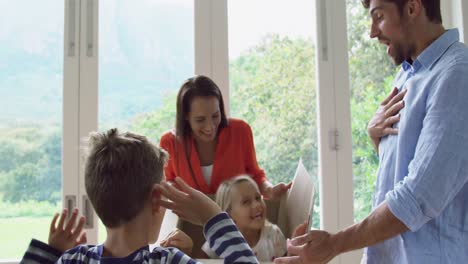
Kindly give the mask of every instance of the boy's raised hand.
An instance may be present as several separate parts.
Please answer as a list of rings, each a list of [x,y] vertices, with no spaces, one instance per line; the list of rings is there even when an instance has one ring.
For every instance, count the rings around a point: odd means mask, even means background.
[[[193,240],[185,233],[179,229],[176,229],[170,233],[167,237],[160,242],[161,247],[174,247],[179,249],[188,255],[191,255],[193,246]]]
[[[62,252],[72,248],[80,244],[83,244],[87,242],[86,234],[83,230],[85,219],[84,215],[78,218],[78,210],[76,207],[72,212],[70,219],[66,221],[68,214],[68,210],[64,208],[60,216],[60,218],[57,225],[57,220],[59,217],[59,213],[56,213],[53,218],[50,227],[48,242],[49,246],[50,246]]]
[[[221,212],[221,210],[218,205],[207,196],[199,191],[192,188],[185,183],[181,178],[177,177],[175,180],[175,186],[163,181],[157,188],[160,189],[162,195],[168,198],[171,201],[159,200],[162,206],[173,211],[177,216],[194,224],[203,225],[210,219]]]

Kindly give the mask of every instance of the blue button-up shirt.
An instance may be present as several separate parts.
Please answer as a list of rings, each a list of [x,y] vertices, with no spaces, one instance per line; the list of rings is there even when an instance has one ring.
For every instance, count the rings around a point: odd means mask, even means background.
[[[376,189],[373,204],[374,208],[386,200],[392,213],[411,230],[367,249],[367,263],[385,264],[390,263],[468,263],[468,50],[459,40],[458,31],[454,29],[447,31],[423,51],[412,64],[404,62],[395,82],[396,87],[407,90],[404,100],[406,106],[400,111],[401,117],[400,122],[395,125],[399,128],[399,134],[383,137],[379,146],[379,158],[380,164],[377,176]]]

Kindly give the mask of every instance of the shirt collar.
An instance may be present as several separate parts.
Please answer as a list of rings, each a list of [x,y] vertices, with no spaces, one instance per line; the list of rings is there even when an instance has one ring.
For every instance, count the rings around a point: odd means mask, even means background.
[[[423,66],[429,70],[436,62],[452,44],[459,41],[459,33],[457,28],[448,30],[432,43],[417,57],[415,61],[411,65],[408,61],[404,61],[402,65],[403,70],[407,71],[411,69],[414,71],[416,71]]]

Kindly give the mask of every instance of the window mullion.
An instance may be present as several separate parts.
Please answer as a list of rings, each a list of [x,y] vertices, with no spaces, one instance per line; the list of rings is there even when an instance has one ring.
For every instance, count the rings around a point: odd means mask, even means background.
[[[87,234],[88,243],[97,244],[98,224],[98,220],[90,204],[86,202],[86,192],[84,182],[84,168],[85,156],[82,148],[83,144],[83,139],[87,137],[91,131],[97,131],[98,127],[98,2],[97,0],[81,0],[80,41],[79,88],[78,98],[79,98],[78,138],[76,142],[76,146],[80,156],[79,161],[78,175],[79,179],[79,194],[77,198],[77,202],[79,206],[80,212],[84,214],[88,211],[87,220],[85,227]]]
[[[353,191],[352,158],[351,123],[349,98],[350,94],[349,87],[349,77],[347,49],[346,1],[334,1],[318,0],[316,8],[317,28],[317,71],[318,103],[319,109],[318,113],[319,127],[319,152],[321,208],[321,228],[331,232],[337,232],[353,223]],[[359,263],[361,254],[358,250],[337,257],[333,263]]]
[[[79,74],[80,16],[80,0],[67,0],[65,4],[64,49],[63,88],[63,114],[62,167],[62,203],[64,208],[79,206],[76,204],[78,193],[78,180],[79,154],[76,147],[76,143],[79,137],[78,133],[79,97]],[[67,203],[74,197],[75,202]]]
[[[223,95],[224,103],[227,114],[229,115],[229,79],[228,72],[229,68],[228,47],[228,33],[227,0],[195,0],[195,74],[200,75],[205,75],[213,79],[218,85]]]

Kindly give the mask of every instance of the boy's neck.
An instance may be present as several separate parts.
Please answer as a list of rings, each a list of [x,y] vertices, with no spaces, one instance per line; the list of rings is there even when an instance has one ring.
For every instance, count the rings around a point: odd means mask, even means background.
[[[138,221],[135,219],[130,222],[123,225],[117,228],[107,228],[107,237],[103,245],[104,245],[103,256],[106,257],[117,257],[121,258],[129,255],[139,249],[149,244],[148,227],[149,225],[143,221]]]

